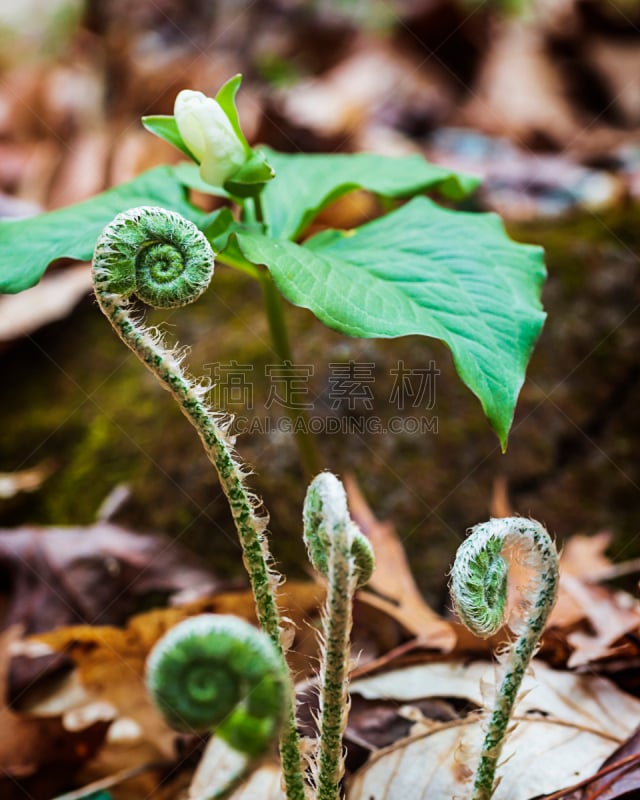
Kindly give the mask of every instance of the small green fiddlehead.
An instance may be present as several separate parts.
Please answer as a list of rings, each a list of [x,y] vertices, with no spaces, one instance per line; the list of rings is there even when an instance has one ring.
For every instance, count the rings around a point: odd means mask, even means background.
[[[346,724],[349,704],[347,694],[349,658],[349,641],[352,622],[352,599],[356,588],[367,583],[373,571],[374,559],[371,545],[350,518],[344,489],[340,481],[331,473],[325,472],[315,477],[308,489],[304,506],[304,538],[312,565],[327,579],[327,602],[323,619],[324,650],[322,655],[320,675],[320,740],[313,768],[318,800],[337,800],[340,795],[340,783],[344,770],[342,739]]]
[[[495,788],[495,773],[513,708],[524,674],[533,655],[557,596],[558,576],[558,558],[555,546],[545,528],[534,520],[513,517],[493,519],[489,522],[475,526],[458,550],[451,574],[451,594],[455,608],[462,622],[478,636],[487,637],[497,632],[506,622],[508,567],[502,553],[506,546],[512,547],[518,554],[522,553],[521,563],[533,576],[527,586],[523,588],[524,608],[509,624],[516,638],[510,647],[505,660],[505,670],[497,695],[495,705],[486,727],[480,760],[474,780],[473,800],[490,800]]]
[[[194,301],[207,289],[214,270],[214,254],[205,236],[197,227],[177,213],[154,207],[139,207],[120,214],[104,229],[96,244],[94,259],[95,290],[102,295],[118,295],[124,298],[135,295],[153,308],[165,308],[182,306]]]
[[[231,418],[210,408],[204,398],[210,387],[191,378],[181,365],[181,352],[166,347],[159,331],[149,330],[132,311],[129,299],[133,294],[153,305],[165,308],[185,305],[197,299],[206,288],[213,273],[214,255],[206,238],[193,224],[176,213],[159,208],[141,207],[122,212],[106,227],[97,241],[93,262],[94,289],[99,306],[121,338],[172,395],[185,415],[197,430],[209,459],[215,467],[232,512],[255,600],[258,621],[278,649],[284,664],[280,617],[275,598],[279,577],[272,569],[266,538],[267,518],[257,511],[258,502],[245,486],[244,475],[227,434]],[[305,800],[304,777],[300,747],[296,726],[293,686],[289,679],[286,701],[287,709],[281,740],[281,754],[288,800]]]
[[[148,658],[146,668],[146,682],[149,693],[168,724],[175,729],[194,733],[210,731],[245,756],[241,768],[224,787],[219,788],[211,797],[223,797],[248,773],[276,736],[282,722],[286,695],[287,672],[278,650],[268,636],[241,619],[227,615],[205,614],[185,620],[174,627],[155,645]]]

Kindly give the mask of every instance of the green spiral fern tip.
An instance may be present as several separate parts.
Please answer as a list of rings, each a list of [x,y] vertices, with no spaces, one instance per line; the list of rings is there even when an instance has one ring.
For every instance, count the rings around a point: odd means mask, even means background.
[[[303,510],[304,538],[311,563],[327,580],[327,598],[323,621],[324,647],[321,660],[320,679],[320,699],[319,744],[313,758],[312,769],[317,800],[337,800],[340,796],[340,784],[344,770],[342,743],[349,705],[347,694],[353,595],[357,587],[368,582],[374,569],[374,556],[370,543],[350,518],[344,489],[341,482],[331,473],[323,472],[314,479],[308,489]]]
[[[179,307],[195,301],[208,287],[214,271],[214,253],[204,234],[192,223],[176,213],[158,207],[137,207],[121,213],[104,229],[97,242],[94,255],[94,271],[96,291],[103,295],[110,294],[127,298],[134,295],[152,307],[161,308]]]
[[[524,609],[510,625],[516,637],[510,647],[505,663],[505,670],[496,698],[496,703],[486,726],[480,761],[474,779],[473,800],[490,800],[495,790],[495,775],[512,711],[526,670],[531,660],[557,596],[558,578],[558,558],[555,546],[545,528],[536,521],[518,517],[497,519],[475,526],[458,550],[451,574],[451,595],[456,610],[462,622],[476,635],[486,637],[493,635],[507,622],[506,615],[508,566],[503,554],[505,547],[512,547],[520,562],[533,576],[525,587],[521,587],[524,597]]]
[[[154,647],[147,660],[146,681],[149,693],[168,724],[174,729],[191,732],[213,731],[235,749],[252,757],[262,755],[279,730],[283,717],[286,674],[280,655],[268,636],[241,619],[227,615],[206,614],[188,619],[172,628]]]

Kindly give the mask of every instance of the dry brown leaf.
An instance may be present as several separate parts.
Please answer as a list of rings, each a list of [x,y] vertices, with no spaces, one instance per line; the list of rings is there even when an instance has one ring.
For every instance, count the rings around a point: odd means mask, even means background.
[[[560,567],[562,574],[571,575],[585,582],[597,582],[600,574],[607,574],[612,566],[609,558],[604,555],[611,542],[612,537],[609,532],[602,531],[592,536],[576,535],[572,536],[564,543],[560,557]]]
[[[534,675],[526,675],[516,708],[518,723],[505,748],[501,770],[502,780],[495,795],[496,800],[524,800],[544,792],[550,792],[593,773],[597,767],[618,745],[629,737],[640,720],[640,701],[623,693],[603,678],[555,671],[540,663],[535,665]],[[355,776],[348,796],[350,800],[415,800],[428,796],[432,800],[448,800],[468,793],[467,779],[470,765],[477,759],[482,735],[479,720],[468,720],[442,725],[426,722],[427,733],[422,732],[379,753]],[[420,665],[356,681],[351,686],[351,692],[372,699],[385,699],[407,704],[424,697],[455,697],[483,705],[488,686],[495,687],[495,668],[485,663],[444,662]],[[544,777],[539,767],[542,759],[545,765]]]
[[[609,681],[601,677],[554,670],[537,661],[525,677],[516,707],[516,713],[522,715],[536,711],[563,722],[590,728],[619,741],[625,740],[640,720],[640,701],[620,691]],[[447,661],[415,665],[355,681],[350,686],[351,694],[359,694],[368,699],[394,700],[408,703],[418,698],[439,697],[452,697],[465,699],[480,707],[491,703],[491,696],[500,668],[486,662],[475,662],[468,664],[458,661]]]
[[[245,591],[224,593],[179,607],[152,611],[133,617],[125,628],[106,626],[71,626],[33,637],[17,650],[28,654],[37,645],[67,655],[77,665],[77,679],[67,678],[53,686],[45,696],[41,686],[35,699],[24,698],[21,705],[33,717],[55,713],[63,715],[66,726],[79,728],[97,719],[131,720],[138,728],[128,727],[129,750],[136,741],[143,751],[139,755],[139,763],[161,757],[166,758],[172,756],[175,733],[169,730],[149,701],[143,683],[144,663],[151,648],[164,633],[185,618],[202,613],[225,613],[243,617],[255,623],[255,608],[252,593]],[[322,598],[323,590],[312,583],[287,583],[287,592],[280,596],[285,615],[297,628],[316,611]],[[133,766],[130,760],[112,766],[113,770]],[[295,668],[308,658],[297,660],[294,653],[292,659]]]
[[[48,198],[48,209],[55,209],[83,201],[92,197],[106,188],[106,169],[111,144],[105,132],[101,131],[79,135],[69,143],[69,151],[59,170]]]
[[[348,800],[430,800],[448,800],[470,796],[473,764],[477,760],[483,735],[481,724],[477,721],[450,723],[378,753],[357,773],[349,785]],[[578,778],[589,776],[616,745],[610,739],[594,732],[541,719],[519,720],[503,751],[503,766],[498,770],[502,776],[492,800],[526,800],[574,783]]]
[[[92,283],[90,270],[85,264],[51,273],[35,286],[21,293],[13,295],[4,295],[0,297],[0,342],[8,342],[32,333],[44,325],[67,316],[82,298],[88,296],[91,290]]]
[[[637,126],[640,121],[640,45],[637,38],[626,39],[622,37],[610,38],[596,36],[590,38],[585,49],[587,60],[596,68],[606,83],[612,98],[611,104],[623,117],[627,126]]]
[[[580,797],[588,800],[589,796],[603,800],[616,800],[616,798],[624,798],[628,800],[640,791],[640,731],[636,730],[634,734],[603,763],[601,769],[607,773],[590,782]],[[610,767],[621,762],[624,766],[617,770],[605,771]]]
[[[17,783],[25,792],[24,796],[29,796],[28,782],[39,769],[46,767],[48,775],[48,788],[52,794],[68,780],[68,775],[101,746],[106,733],[107,724],[94,725],[80,733],[66,731],[59,719],[37,720],[25,718],[10,711],[4,704],[0,710],[0,797],[12,796]],[[10,646],[20,637],[19,627],[12,627],[0,635],[0,694],[4,697],[8,668]]]
[[[616,652],[615,643],[628,633],[640,629],[640,605],[631,595],[595,585],[595,581],[610,575],[614,567],[604,553],[610,542],[610,534],[603,532],[590,537],[577,535],[570,538],[564,546],[560,559],[560,582],[557,602],[550,616],[547,627],[554,628],[554,635],[563,637],[574,650],[568,660],[568,667],[577,667],[608,656]]]
[[[393,127],[402,121],[403,116],[422,114],[433,122],[444,117],[452,102],[452,97],[447,91],[449,81],[434,61],[430,62],[409,51],[379,39],[364,37],[353,48],[351,52],[332,69],[319,78],[302,81],[287,92],[283,99],[284,115],[295,125],[308,129],[327,139],[356,134],[377,116],[384,118],[387,126]]]
[[[225,786],[247,767],[247,757],[215,737],[209,741],[189,788],[188,800],[203,800],[211,796],[213,792]],[[278,763],[267,761],[260,763],[230,796],[229,800],[235,800],[259,798],[263,800],[284,800],[284,796],[280,787],[281,773]]]
[[[476,84],[472,98],[463,113],[465,122],[489,133],[508,136],[520,142],[532,144],[539,135],[561,145],[571,142],[581,127],[567,98],[560,74],[554,67],[547,54],[543,35],[535,27],[516,21],[497,28]]]
[[[567,637],[569,644],[575,649],[568,661],[568,667],[576,667],[607,656],[615,651],[614,644],[627,633],[637,630],[640,626],[640,604],[628,595],[622,593],[614,594],[603,587],[588,585],[571,576],[566,576],[560,580],[563,593],[572,599],[584,612],[593,634],[579,631],[572,632]]]
[[[7,499],[13,497],[17,494],[23,492],[32,492],[37,490],[42,484],[53,472],[53,464],[49,461],[44,461],[34,467],[10,473],[0,473],[0,499]]]
[[[380,595],[364,591],[359,593],[360,600],[383,610],[399,622],[407,631],[416,636],[427,646],[449,652],[454,647],[456,640],[454,629],[425,603],[414,581],[405,552],[393,526],[389,523],[378,521],[368,506],[353,477],[345,476],[345,483],[350,509],[354,520],[370,540],[376,555],[376,568],[368,585]]]
[[[4,625],[20,624],[26,634],[44,632],[60,626],[77,623],[122,624],[153,597],[174,597],[187,589],[199,592],[198,597],[211,595],[221,583],[199,565],[196,558],[165,537],[131,532],[121,527],[105,523],[99,523],[92,526],[59,528],[32,526],[0,530],[0,566],[13,577],[4,615]],[[12,693],[31,683],[34,677],[33,671],[12,664],[11,677]]]

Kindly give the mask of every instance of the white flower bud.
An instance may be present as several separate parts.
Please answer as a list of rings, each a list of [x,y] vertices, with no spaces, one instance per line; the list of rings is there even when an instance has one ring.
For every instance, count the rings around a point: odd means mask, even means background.
[[[219,187],[241,167],[247,158],[243,144],[238,137],[225,113],[217,101],[198,91],[183,90],[177,95],[174,107],[174,115],[179,132],[184,142],[200,164],[200,175],[204,181]]]

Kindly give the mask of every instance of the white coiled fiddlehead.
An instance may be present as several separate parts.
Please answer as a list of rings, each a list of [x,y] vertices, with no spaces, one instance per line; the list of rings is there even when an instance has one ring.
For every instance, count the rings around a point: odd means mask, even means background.
[[[318,750],[313,767],[317,800],[337,800],[340,796],[340,783],[344,770],[342,738],[346,724],[349,705],[347,692],[350,650],[350,633],[352,625],[352,603],[355,590],[369,581],[374,569],[374,557],[371,545],[349,516],[346,495],[341,482],[330,472],[318,474],[309,486],[304,505],[304,538],[312,565],[327,579],[327,598],[323,621],[323,648],[320,673],[320,713]]]
[[[520,562],[532,576],[528,584],[522,588],[524,608],[510,625],[516,637],[505,657],[504,674],[496,697],[495,706],[487,723],[480,760],[474,779],[473,800],[490,800],[495,788],[495,773],[515,701],[524,675],[533,655],[557,596],[558,576],[558,558],[555,546],[545,528],[536,521],[518,517],[494,519],[474,527],[467,538],[458,549],[451,573],[451,594],[455,608],[462,622],[476,635],[486,637],[494,635],[506,622],[508,566],[502,554],[506,546],[518,554]]]
[[[167,308],[185,305],[197,299],[207,287],[214,270],[214,254],[205,236],[189,221],[174,212],[154,207],[139,207],[121,213],[104,229],[96,244],[93,262],[94,290],[100,307],[120,337],[172,395],[199,435],[209,458],[215,467],[232,512],[255,600],[258,619],[261,627],[272,639],[284,663],[284,649],[280,638],[281,626],[274,590],[279,578],[271,568],[266,539],[266,518],[257,512],[255,500],[245,486],[243,473],[227,435],[230,419],[210,408],[203,397],[209,388],[194,381],[182,367],[180,354],[165,346],[161,335],[149,329],[131,313],[130,297],[134,295],[153,306]],[[302,760],[295,719],[295,702],[291,680],[285,701],[287,706],[280,746],[288,800],[305,800]]]

